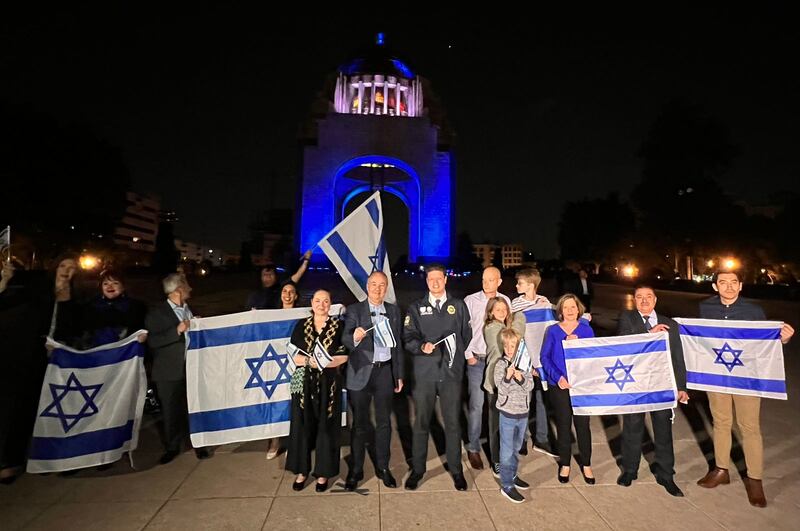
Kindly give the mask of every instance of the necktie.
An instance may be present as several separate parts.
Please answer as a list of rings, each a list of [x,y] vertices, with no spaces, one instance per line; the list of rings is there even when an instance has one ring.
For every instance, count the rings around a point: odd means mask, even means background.
[[[436,300],[436,305],[435,305],[437,312],[441,311],[441,300],[436,299],[438,300]]]
[[[650,316],[649,315],[646,315],[642,316],[644,323],[645,329],[648,331],[652,329],[652,327],[649,320]]]

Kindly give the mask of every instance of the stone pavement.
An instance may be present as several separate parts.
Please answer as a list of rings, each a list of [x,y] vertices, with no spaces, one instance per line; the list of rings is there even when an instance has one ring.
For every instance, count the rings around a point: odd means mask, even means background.
[[[694,393],[690,405],[677,412],[674,427],[677,481],[687,497],[671,498],[655,481],[643,458],[637,481],[629,489],[617,486],[620,425],[614,417],[592,418],[593,465],[598,485],[586,486],[576,466],[572,467],[572,481],[564,486],[557,482],[555,460],[535,452],[521,459],[519,475],[533,485],[524,504],[515,505],[502,498],[490,470],[472,471],[464,457],[463,467],[470,486],[468,492],[456,492],[432,441],[429,452],[428,471],[417,492],[385,488],[366,464],[367,477],[356,494],[341,492],[346,466],[343,458],[338,484],[323,494],[316,494],[312,483],[299,493],[292,491],[293,474],[283,472],[284,454],[271,461],[265,461],[266,443],[261,441],[219,447],[211,459],[199,461],[188,451],[167,466],[156,464],[161,452],[153,417],[146,417],[139,448],[134,454],[136,472],[123,460],[107,471],[85,470],[69,477],[25,475],[11,486],[0,486],[0,529],[132,529],[311,529],[385,530],[430,529],[618,529],[622,530],[797,529],[800,521],[800,425],[796,420],[800,400],[794,384],[800,376],[800,337],[785,350],[789,401],[763,400],[762,417],[765,451],[765,488],[770,506],[763,510],[750,507],[740,475],[733,473],[732,484],[707,491],[694,484],[705,473],[713,451],[706,430],[711,427],[703,393]],[[399,481],[408,474],[399,437],[393,433],[392,471]],[[596,309],[597,319],[609,319],[613,312]],[[346,457],[350,449],[343,445],[342,456]],[[652,453],[652,443],[644,449]]]

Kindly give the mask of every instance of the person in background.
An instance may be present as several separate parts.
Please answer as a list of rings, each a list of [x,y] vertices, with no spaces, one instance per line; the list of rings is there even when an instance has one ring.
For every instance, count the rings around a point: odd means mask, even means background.
[[[247,309],[278,309],[282,307],[281,298],[281,293],[283,285],[279,282],[278,273],[274,264],[268,264],[262,267],[260,275],[261,283],[261,288],[251,293],[248,298],[246,305]],[[295,286],[300,280],[307,270],[311,255],[313,250],[308,250],[303,256],[300,266],[290,279]]]

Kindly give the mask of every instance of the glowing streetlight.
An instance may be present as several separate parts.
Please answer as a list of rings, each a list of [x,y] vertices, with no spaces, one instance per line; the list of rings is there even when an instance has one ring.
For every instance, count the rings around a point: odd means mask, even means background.
[[[636,276],[638,272],[638,268],[631,264],[627,264],[623,269],[623,276],[627,278],[632,278]]]
[[[81,268],[85,270],[91,270],[96,268],[99,264],[99,259],[91,255],[82,255],[79,260]]]
[[[728,257],[730,258],[726,258],[723,262],[723,265],[725,269],[730,270],[734,269],[738,267],[738,261],[734,258],[732,257]]]
[[[707,267],[711,268],[714,267],[715,264],[714,260],[708,260],[706,263]]]

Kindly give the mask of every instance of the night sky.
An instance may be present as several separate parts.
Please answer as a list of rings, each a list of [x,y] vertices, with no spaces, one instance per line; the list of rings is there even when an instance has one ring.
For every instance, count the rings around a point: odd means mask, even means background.
[[[616,190],[625,198],[640,178],[641,161],[635,154],[662,106],[675,97],[691,100],[726,124],[741,151],[722,184],[728,193],[757,204],[777,190],[800,191],[799,120],[796,19],[779,7],[740,11],[669,7],[671,11],[618,11],[539,13],[527,20],[512,12],[499,16],[425,12],[413,8],[407,17],[421,22],[399,24],[376,13],[337,17],[310,9],[293,19],[228,7],[154,12],[136,3],[136,8],[85,7],[71,10],[6,13],[2,18],[0,102],[52,116],[60,122],[88,124],[97,136],[122,149],[136,191],[156,193],[181,216],[176,231],[180,237],[236,251],[254,214],[263,207],[293,207],[297,168],[297,130],[326,77],[379,31],[415,72],[429,78],[457,134],[457,231],[468,231],[474,241],[520,242],[540,257],[556,256],[557,220],[564,200],[599,197]]]

